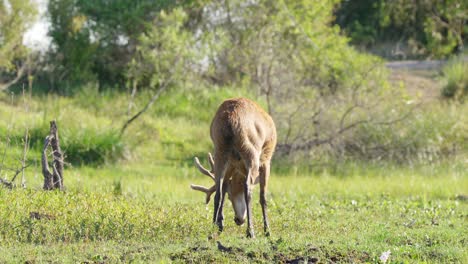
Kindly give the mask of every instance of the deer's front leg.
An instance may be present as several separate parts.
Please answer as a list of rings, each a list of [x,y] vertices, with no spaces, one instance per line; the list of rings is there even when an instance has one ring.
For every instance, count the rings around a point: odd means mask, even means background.
[[[215,180],[216,192],[215,194],[214,205],[213,222],[219,227],[219,231],[223,231],[223,208],[225,195],[227,188],[223,188],[225,184],[225,175],[226,165],[227,158],[222,150],[217,150],[215,153],[214,169],[215,171]]]
[[[252,212],[251,198],[252,194],[252,186],[249,182],[251,181],[247,180],[245,185],[244,192],[246,205],[247,211],[247,237],[252,238],[254,238],[255,237],[253,229]]]
[[[251,154],[256,152],[252,150],[246,153],[249,154],[243,159],[246,160],[247,175],[245,180],[244,191],[247,213],[247,237],[253,238],[255,237],[253,228],[252,207],[251,199],[252,195],[252,189],[254,181],[252,180],[259,176],[259,157]]]
[[[217,225],[221,233],[223,230],[223,220],[224,222],[223,208],[225,197],[226,192],[226,188],[222,188],[224,184],[222,178],[219,184],[217,183],[216,182],[217,188],[214,201],[214,208],[213,223]]]

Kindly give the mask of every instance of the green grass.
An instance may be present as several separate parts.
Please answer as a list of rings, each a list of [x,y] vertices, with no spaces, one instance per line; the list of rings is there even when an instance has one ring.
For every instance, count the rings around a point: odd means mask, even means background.
[[[337,177],[326,172],[310,175],[273,175],[270,184],[270,192],[268,197],[272,236],[267,238],[262,235],[261,212],[258,202],[254,204],[254,218],[257,239],[245,239],[245,227],[235,226],[231,204],[226,203],[226,229],[219,236],[211,224],[212,204],[205,206],[203,194],[189,190],[189,183],[211,184],[207,178],[199,174],[194,167],[152,166],[136,164],[123,164],[114,167],[70,169],[66,171],[65,180],[67,191],[63,193],[39,191],[41,178],[28,177],[30,189],[0,190],[0,262],[103,262],[108,263],[136,261],[215,262],[283,262],[299,258],[319,258],[321,262],[335,261],[350,262],[376,262],[381,253],[388,250],[392,251],[390,260],[396,262],[466,262],[468,203],[456,196],[465,195],[468,188],[468,177],[463,171],[451,170],[428,176],[421,170],[414,170],[412,174],[405,170],[379,168],[363,173]],[[51,219],[32,219],[30,212],[48,215]],[[255,188],[254,201],[258,201],[258,187]],[[228,249],[219,250],[218,242]]]

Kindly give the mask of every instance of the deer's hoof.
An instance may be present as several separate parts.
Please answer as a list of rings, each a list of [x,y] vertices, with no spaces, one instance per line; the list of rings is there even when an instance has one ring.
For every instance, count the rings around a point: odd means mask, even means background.
[[[222,222],[219,222],[215,223],[218,227],[219,232],[222,232],[224,228],[223,223]]]
[[[253,230],[247,230],[247,237],[250,238],[255,238],[255,234],[254,234]]]

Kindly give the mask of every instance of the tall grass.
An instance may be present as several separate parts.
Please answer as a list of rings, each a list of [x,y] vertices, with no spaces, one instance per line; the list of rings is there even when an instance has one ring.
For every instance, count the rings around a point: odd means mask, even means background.
[[[225,99],[231,97],[246,96],[262,102],[262,98],[257,98],[251,91],[229,87],[206,87],[176,89],[163,94],[152,108],[131,125],[123,137],[119,137],[119,130],[124,121],[137,111],[147,102],[149,91],[144,91],[137,95],[129,112],[129,98],[124,94],[108,92],[100,92],[92,87],[86,87],[74,97],[70,98],[54,96],[34,97],[28,102],[28,112],[19,97],[12,103],[5,99],[0,105],[0,114],[3,118],[0,122],[0,130],[3,136],[9,134],[10,145],[20,147],[23,141],[25,130],[28,129],[32,154],[37,158],[45,137],[48,133],[48,120],[57,119],[67,162],[76,165],[100,165],[126,159],[133,159],[142,162],[151,162],[177,164],[191,163],[193,156],[205,156],[206,152],[212,151],[212,144],[209,135],[209,127],[211,119],[219,104]],[[462,114],[468,110],[466,104],[448,104],[435,102],[417,109],[407,118],[390,126],[366,123],[343,135],[333,146],[325,145],[316,147],[308,153],[289,157],[276,156],[276,160],[283,165],[298,165],[313,160],[312,164],[321,164],[333,167],[337,162],[357,160],[375,162],[431,163],[451,158],[458,158],[462,160],[467,156],[468,121],[467,116]],[[389,108],[390,102],[382,102],[381,108]]]
[[[111,126],[111,122],[108,118],[92,113],[73,104],[73,100],[68,98],[52,96],[27,99],[26,104],[23,97],[11,102],[0,101],[0,116],[3,117],[0,124],[2,154],[6,147],[12,152],[25,145],[24,141],[26,130],[28,134],[28,142],[30,151],[29,159],[38,161],[45,137],[49,134],[49,121],[56,120],[58,125],[61,148],[65,152],[66,162],[75,165],[99,165],[107,162],[111,162],[121,158],[125,150],[125,146],[118,134],[118,130]]]

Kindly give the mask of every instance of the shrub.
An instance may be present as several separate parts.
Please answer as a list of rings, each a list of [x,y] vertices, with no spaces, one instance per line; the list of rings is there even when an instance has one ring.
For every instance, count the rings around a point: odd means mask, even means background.
[[[443,77],[442,77],[444,84],[442,90],[442,94],[444,97],[456,99],[463,100],[468,93],[468,61],[467,61],[460,57],[459,57],[450,61],[442,70]]]

